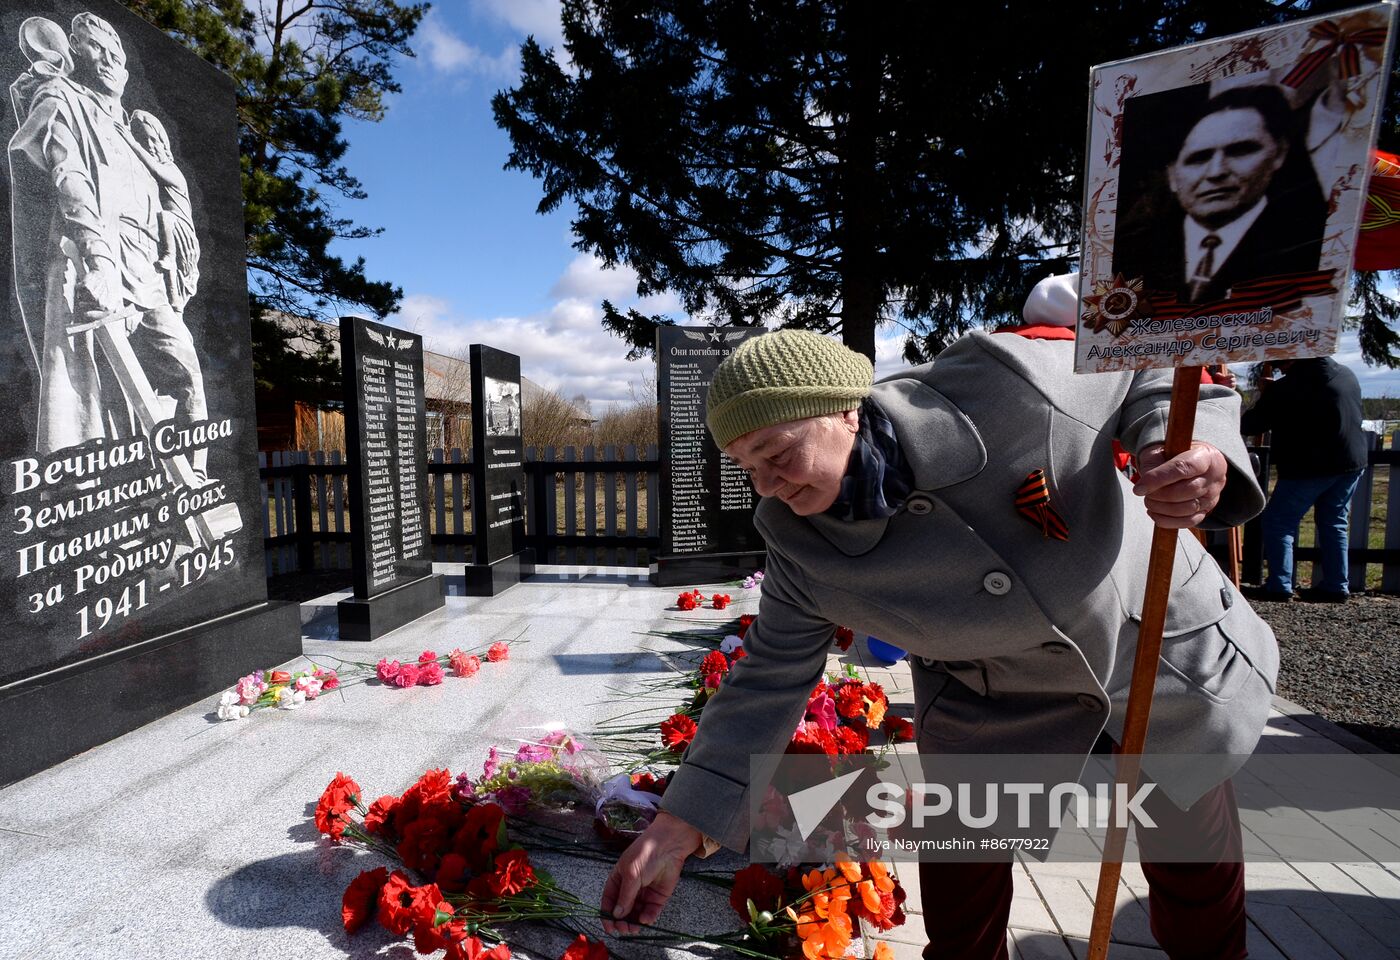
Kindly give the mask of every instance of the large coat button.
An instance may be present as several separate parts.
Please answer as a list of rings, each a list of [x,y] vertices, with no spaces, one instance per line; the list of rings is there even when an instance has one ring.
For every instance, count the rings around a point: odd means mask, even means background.
[[[920,493],[914,493],[909,496],[905,502],[908,512],[913,515],[918,516],[923,516],[927,515],[933,511],[934,505],[932,499],[927,495]]]
[[[1099,698],[1091,694],[1086,693],[1082,693],[1077,696],[1078,703],[1085,709],[1091,712],[1097,713],[1103,711],[1103,704]]]
[[[996,596],[1002,596],[1010,592],[1012,583],[1009,575],[1000,571],[994,571],[984,576],[983,585],[987,592]]]

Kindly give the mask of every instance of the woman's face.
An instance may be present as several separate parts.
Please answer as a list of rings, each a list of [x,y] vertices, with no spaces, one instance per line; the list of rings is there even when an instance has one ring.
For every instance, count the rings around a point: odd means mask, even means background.
[[[858,411],[850,411],[782,423],[750,432],[731,442],[723,452],[748,473],[755,490],[762,497],[777,497],[800,517],[822,513],[833,504],[839,492],[859,425]]]

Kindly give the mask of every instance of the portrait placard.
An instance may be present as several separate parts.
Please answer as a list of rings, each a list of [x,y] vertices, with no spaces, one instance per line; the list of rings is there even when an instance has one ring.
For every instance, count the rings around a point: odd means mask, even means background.
[[[1328,355],[1336,348],[1391,49],[1395,4],[1381,3],[1095,67],[1092,76],[1085,186],[1077,373]]]

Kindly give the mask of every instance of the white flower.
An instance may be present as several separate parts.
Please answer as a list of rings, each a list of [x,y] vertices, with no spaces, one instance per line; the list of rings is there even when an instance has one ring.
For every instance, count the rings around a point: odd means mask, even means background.
[[[724,637],[720,644],[720,649],[724,654],[729,655],[742,646],[743,641],[739,636],[731,634]]]
[[[303,705],[306,699],[305,693],[293,690],[289,687],[285,687],[278,692],[278,706],[283,709],[295,709]]]
[[[239,705],[239,696],[234,691],[226,691],[221,697],[216,712],[220,720],[235,720],[247,716],[248,708]]]

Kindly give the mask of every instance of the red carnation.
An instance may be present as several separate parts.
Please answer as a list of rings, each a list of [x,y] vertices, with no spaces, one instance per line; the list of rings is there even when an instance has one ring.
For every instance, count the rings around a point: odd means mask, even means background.
[[[731,597],[727,594],[716,594],[711,597],[711,602],[714,609],[724,610],[731,602]]]
[[[402,839],[395,849],[405,865],[411,869],[430,874],[436,872],[456,825],[443,817],[425,816],[408,823],[402,830]]]
[[[880,684],[872,682],[868,682],[863,685],[863,692],[865,697],[872,702],[882,702],[888,706],[888,698]]]
[[[718,673],[722,675],[727,674],[730,668],[730,662],[723,652],[716,650],[707,653],[700,666],[699,671],[702,676]]]
[[[469,866],[465,857],[461,854],[454,851],[443,856],[434,879],[440,888],[450,893],[460,892],[466,885],[469,875]]]
[[[399,796],[385,795],[377,799],[371,805],[364,819],[365,830],[373,834],[381,834],[387,832],[387,826],[400,802]]]
[[[559,960],[608,960],[609,955],[606,947],[602,943],[591,941],[583,934],[579,934],[561,956]]]
[[[744,614],[739,617],[738,625],[735,631],[742,641],[745,637],[747,631],[756,619],[756,615],[752,614]]]
[[[377,900],[389,874],[387,868],[381,866],[373,870],[361,872],[346,889],[342,899],[342,921],[347,933],[354,933],[366,924],[374,913]]]
[[[486,658],[489,662],[500,662],[509,659],[509,645],[503,641],[498,641],[491,644],[487,651]]]
[[[812,754],[834,756],[839,752],[837,742],[831,733],[820,728],[816,723],[808,722],[801,725],[794,734],[785,752],[789,754]]]
[[[692,741],[697,730],[697,724],[689,717],[681,713],[677,713],[661,723],[660,728],[663,742],[673,753],[681,753]]]
[[[836,644],[841,651],[848,651],[854,640],[854,633],[852,629],[844,626],[838,626],[835,632],[835,640]]]
[[[390,682],[394,685],[402,688],[406,688],[414,686],[418,683],[420,672],[419,666],[415,664],[402,664],[399,669]]]
[[[660,778],[655,777],[650,773],[644,772],[631,776],[632,787],[639,791],[651,793],[659,796],[663,795],[670,781],[669,774]]]
[[[676,603],[677,607],[683,611],[687,611],[695,609],[700,605],[691,593],[683,593],[678,596]]]
[[[511,960],[511,953],[508,946],[503,942],[487,950],[477,936],[469,936],[448,946],[445,960]]]
[[[426,650],[419,654],[418,664],[424,664],[437,661],[438,655],[434,652],[430,650]]]
[[[845,754],[858,754],[863,752],[868,745],[868,734],[862,729],[846,726],[840,726],[833,734],[839,752]]]
[[[748,656],[747,652],[744,647],[742,646],[735,648],[731,656],[732,662],[737,663],[738,660]]]
[[[379,893],[378,904],[380,924],[391,932],[400,936],[406,935],[412,927],[412,916],[411,909],[414,902],[413,888],[407,875],[396,869],[389,876]]]
[[[487,882],[495,897],[513,896],[536,882],[535,873],[529,861],[527,852],[522,849],[513,849],[500,854],[495,859],[495,871],[486,877]]]
[[[454,907],[439,898],[435,901],[427,894],[415,903],[413,910],[413,921],[414,949],[421,954],[429,954],[445,948],[461,939],[466,933],[466,921],[458,919],[448,919],[439,924],[439,913],[451,918],[455,913]],[[434,884],[421,889],[428,893],[437,888]]]
[[[730,897],[730,904],[745,924],[752,921],[748,911],[748,901],[752,901],[756,911],[776,911],[784,889],[784,882],[781,876],[773,873],[765,865],[753,864],[739,871],[735,875]]]
[[[853,719],[864,716],[865,710],[865,699],[861,683],[843,683],[835,693],[835,702],[837,713],[847,719]]]
[[[359,801],[360,787],[354,780],[338,772],[335,777],[322,794],[315,809],[314,819],[319,832],[330,836],[332,840],[339,840],[343,834],[344,826],[343,814],[357,806]]]
[[[436,685],[441,684],[444,678],[444,672],[442,666],[434,661],[430,661],[422,666],[419,672],[418,681],[419,685]]]
[[[488,868],[496,852],[504,841],[504,810],[494,803],[476,804],[468,810],[464,824],[453,837],[453,850],[465,857],[472,871],[479,872]]]
[[[883,725],[883,729],[887,739],[891,743],[909,742],[913,741],[915,736],[912,723],[907,719],[887,714]]]

